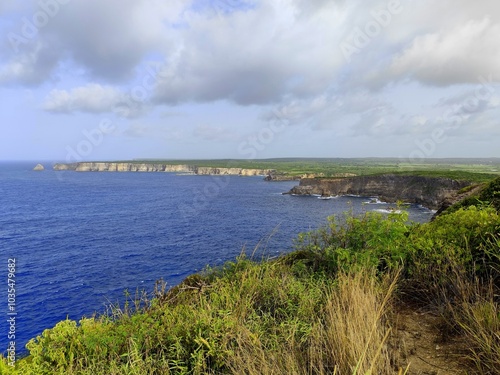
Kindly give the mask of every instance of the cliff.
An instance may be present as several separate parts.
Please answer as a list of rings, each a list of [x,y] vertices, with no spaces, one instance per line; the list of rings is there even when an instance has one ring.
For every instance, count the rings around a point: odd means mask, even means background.
[[[448,178],[441,178],[418,176],[410,176],[387,174],[388,175],[370,176],[363,176],[343,178],[323,179],[302,179],[299,185],[293,188],[286,194],[305,195],[309,195],[316,194],[324,196],[350,195],[371,196],[376,196],[380,199],[387,202],[395,202],[399,200],[404,202],[420,204],[432,209],[438,209],[443,201],[453,195],[461,189],[471,184],[470,182],[453,180]]]
[[[477,185],[472,185],[465,189],[459,191],[442,202],[441,206],[433,217],[433,219],[440,215],[450,214],[461,208],[466,208],[470,206],[480,205],[492,207],[496,209],[500,214],[500,177],[499,177],[489,182]]]
[[[199,175],[227,175],[250,176],[266,176],[275,172],[274,170],[258,169],[228,168],[202,167],[191,165],[174,165],[153,163],[101,162],[79,162],[81,163],[55,164],[53,169],[57,171],[97,172],[164,172],[187,173]]]

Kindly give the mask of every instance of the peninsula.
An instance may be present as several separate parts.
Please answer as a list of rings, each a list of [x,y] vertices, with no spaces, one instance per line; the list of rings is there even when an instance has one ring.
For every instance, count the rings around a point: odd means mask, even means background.
[[[392,203],[400,200],[406,203],[412,203],[419,204],[432,209],[439,209],[444,201],[451,198],[462,189],[472,184],[471,182],[462,180],[456,180],[448,178],[411,175],[384,174],[382,175],[374,175],[339,178],[309,178],[301,179],[299,185],[294,187],[286,194],[301,195],[314,195],[329,196],[346,195],[375,196],[384,201]]]
[[[228,168],[200,166],[184,164],[176,165],[172,164],[152,163],[116,162],[81,162],[77,163],[57,163],[52,168],[57,171],[95,172],[165,172],[189,174],[202,175],[224,175],[247,176],[269,176],[276,172],[274,169],[253,169],[226,167]]]

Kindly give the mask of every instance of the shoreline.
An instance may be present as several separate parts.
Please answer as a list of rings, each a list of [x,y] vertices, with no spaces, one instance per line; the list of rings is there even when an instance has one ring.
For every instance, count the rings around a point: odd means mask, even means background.
[[[77,163],[57,163],[53,166],[53,170],[58,171],[93,172],[153,172],[176,173],[181,173],[199,175],[217,175],[240,176],[270,176],[276,172],[274,169],[260,169],[238,168],[200,167],[200,166],[184,164],[177,165],[173,164],[153,163],[116,162],[115,162],[81,162]]]
[[[439,210],[444,202],[451,199],[463,189],[473,185],[468,181],[460,181],[447,178],[416,176],[409,176],[389,174],[370,176],[361,176],[341,178],[315,178],[301,179],[299,185],[292,188],[287,194],[301,196],[312,196],[329,197],[350,195],[371,198],[375,198],[388,203],[396,203],[400,201],[404,203],[419,204],[432,210]]]

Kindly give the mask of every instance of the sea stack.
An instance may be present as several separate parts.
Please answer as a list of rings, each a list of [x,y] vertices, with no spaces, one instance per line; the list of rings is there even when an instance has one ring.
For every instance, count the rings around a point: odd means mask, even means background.
[[[45,169],[43,165],[41,164],[37,164],[34,168],[33,170],[36,171],[44,171]]]

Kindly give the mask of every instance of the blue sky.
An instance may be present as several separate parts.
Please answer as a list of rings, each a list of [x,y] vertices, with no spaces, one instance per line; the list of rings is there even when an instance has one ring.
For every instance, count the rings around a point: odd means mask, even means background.
[[[496,0],[389,1],[333,0],[105,0],[1,0],[0,9],[0,91],[1,115],[0,160],[109,160],[143,158],[239,158],[246,159],[280,157],[395,157],[412,161],[435,157],[500,157],[500,3]]]

